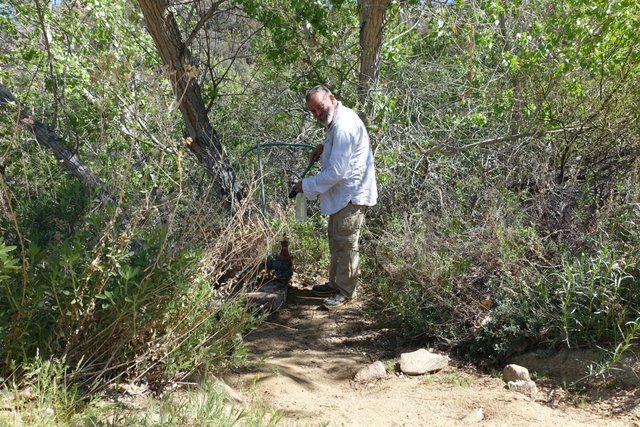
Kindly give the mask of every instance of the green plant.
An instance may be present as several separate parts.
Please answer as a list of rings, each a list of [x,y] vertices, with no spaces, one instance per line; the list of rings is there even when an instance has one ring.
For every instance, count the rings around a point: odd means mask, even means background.
[[[20,420],[20,425],[35,426],[68,426],[92,422],[98,411],[91,400],[86,397],[69,378],[68,369],[64,360],[45,360],[39,357],[35,357],[30,362],[23,365],[24,374],[19,379],[20,383],[10,383],[16,377],[12,377],[5,381],[0,391],[5,397],[4,401],[9,402],[17,409],[6,418],[0,416],[0,425],[4,419],[10,422]]]
[[[16,250],[16,246],[6,246],[3,240],[0,236],[0,285],[9,280],[15,273],[19,268],[19,260],[11,253]]]
[[[443,375],[440,380],[445,383],[454,385],[460,387],[468,387],[472,385],[474,381],[473,377],[467,374],[460,372],[454,371],[456,372],[448,372]]]
[[[399,360],[398,358],[394,358],[392,359],[388,359],[383,361],[383,364],[387,373],[391,373],[396,372],[398,368]]]
[[[632,266],[628,266],[615,252],[606,246],[590,257],[583,255],[572,261],[564,261],[562,270],[554,275],[560,287],[558,295],[561,300],[561,314],[560,319],[566,344],[569,348],[576,345],[612,343],[616,341],[622,326],[636,318],[639,299],[635,290],[638,279]]]
[[[634,344],[640,337],[640,318],[628,322],[624,325],[618,325],[618,329],[620,335],[614,348],[610,350],[605,349],[609,356],[604,362],[594,362],[589,365],[589,374],[580,381],[595,377],[604,376],[619,364],[627,353],[634,348]]]
[[[165,396],[155,405],[148,408],[145,414],[138,414],[114,408],[112,416],[116,425],[154,427],[184,425],[244,426],[277,426],[282,416],[278,411],[268,410],[257,399],[252,405],[240,405],[233,401],[219,384],[215,382],[207,382],[196,390],[170,393]]]
[[[310,217],[307,221],[301,222],[296,222],[292,225],[291,238],[291,253],[294,257],[294,267],[296,272],[306,274],[314,277],[319,274],[324,276],[329,263],[329,252],[326,225],[326,218],[318,214]]]
[[[184,377],[206,366],[219,369],[226,364],[242,363],[244,353],[241,335],[254,326],[259,317],[247,311],[243,298],[222,298],[212,284],[208,267],[204,267],[204,260],[209,256],[223,267],[228,246],[223,245],[206,252],[202,249],[168,250],[174,243],[163,226],[152,230],[140,228],[133,234],[109,233],[108,218],[93,216],[91,224],[77,230],[67,239],[44,248],[33,245],[28,250],[28,269],[26,281],[14,276],[0,288],[0,292],[3,374],[9,372],[13,363],[27,363],[37,355],[45,359],[59,357],[75,368],[68,374],[77,381],[99,385],[123,375],[134,378],[153,377],[161,389],[167,378]],[[95,238],[98,230],[103,237]],[[224,270],[214,272],[220,276]]]

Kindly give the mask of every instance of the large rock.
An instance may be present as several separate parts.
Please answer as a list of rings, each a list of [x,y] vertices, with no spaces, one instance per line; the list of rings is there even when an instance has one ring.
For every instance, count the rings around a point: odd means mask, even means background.
[[[402,372],[408,375],[419,375],[438,371],[448,366],[449,358],[450,357],[432,353],[424,349],[420,349],[410,353],[403,353],[400,358],[400,368]]]
[[[527,381],[531,379],[528,369],[524,367],[514,364],[510,364],[505,366],[503,370],[503,375],[505,382],[517,381],[522,380]]]
[[[384,365],[381,361],[377,361],[361,369],[355,374],[354,381],[360,383],[364,383],[381,378],[386,377],[386,370]]]

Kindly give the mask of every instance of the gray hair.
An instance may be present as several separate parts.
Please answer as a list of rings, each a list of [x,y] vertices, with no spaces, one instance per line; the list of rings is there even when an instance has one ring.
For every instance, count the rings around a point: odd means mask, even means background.
[[[308,90],[308,91],[305,99],[307,104],[308,103],[312,96],[319,92],[320,92],[326,95],[324,96],[329,96],[333,94],[331,92],[326,86],[322,85],[318,85]]]

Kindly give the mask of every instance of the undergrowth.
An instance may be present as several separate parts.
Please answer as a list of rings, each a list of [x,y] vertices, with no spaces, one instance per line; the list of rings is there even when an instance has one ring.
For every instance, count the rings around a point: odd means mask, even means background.
[[[129,395],[116,387],[108,392],[85,396],[67,376],[68,369],[64,360],[45,360],[36,356],[32,362],[24,366],[25,374],[20,385],[6,381],[0,388],[0,397],[3,406],[0,415],[0,425],[5,426],[21,425],[26,426],[73,426],[84,425],[145,426],[152,427],[185,425],[248,426],[276,426],[282,415],[263,406],[257,398],[251,405],[238,403],[228,393],[222,383],[214,379],[204,381],[196,390],[176,390],[164,393],[161,399],[152,400],[142,396]]]
[[[407,339],[440,347],[466,359],[490,366],[502,362],[512,355],[537,349],[580,348],[598,348],[610,355],[610,361],[594,371],[602,373],[604,368],[609,368],[637,343],[640,302],[637,291],[640,281],[640,257],[631,248],[640,242],[636,227],[640,214],[633,204],[620,203],[607,207],[607,214],[587,226],[597,230],[587,237],[574,240],[575,233],[561,240],[537,223],[522,198],[508,196],[489,201],[485,206],[476,204],[473,218],[465,213],[466,209],[451,210],[443,217],[405,213],[376,229],[376,236],[368,247],[369,256],[375,260],[374,269],[368,267],[365,281],[375,296],[374,301]]]

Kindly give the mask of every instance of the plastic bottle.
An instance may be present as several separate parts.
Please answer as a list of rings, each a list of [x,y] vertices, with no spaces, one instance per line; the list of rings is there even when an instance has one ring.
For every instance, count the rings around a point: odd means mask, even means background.
[[[297,193],[295,200],[295,217],[297,221],[305,221],[307,218],[307,202],[306,197],[301,193]]]

